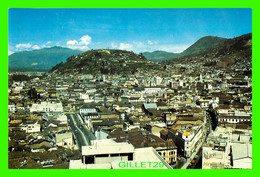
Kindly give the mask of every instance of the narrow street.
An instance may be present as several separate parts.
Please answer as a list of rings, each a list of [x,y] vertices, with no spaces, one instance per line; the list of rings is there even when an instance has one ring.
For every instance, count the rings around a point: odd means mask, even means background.
[[[82,146],[90,145],[90,140],[91,140],[95,139],[94,135],[86,128],[86,126],[81,123],[80,119],[81,119],[78,115],[74,114],[69,114],[67,115],[68,119],[68,122],[69,124],[76,142],[77,146],[81,152]]]

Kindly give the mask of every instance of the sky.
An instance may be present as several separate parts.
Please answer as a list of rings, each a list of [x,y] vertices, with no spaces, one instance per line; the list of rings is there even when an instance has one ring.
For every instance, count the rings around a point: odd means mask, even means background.
[[[58,46],[85,51],[87,50],[104,48],[109,49],[119,49],[133,51],[137,53],[141,52],[161,50],[169,52],[179,53],[183,51],[195,42],[200,38],[206,36],[215,36],[227,38],[232,38],[252,32],[252,9],[248,8],[244,9],[173,9],[81,9],[26,9],[10,8],[8,16],[8,41],[8,54],[26,50],[34,50],[54,46]]]

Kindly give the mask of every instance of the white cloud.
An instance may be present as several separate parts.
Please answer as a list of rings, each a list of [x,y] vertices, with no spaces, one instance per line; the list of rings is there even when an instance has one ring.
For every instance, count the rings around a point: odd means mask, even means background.
[[[89,45],[91,42],[91,37],[87,35],[85,35],[80,38],[80,43],[78,44],[83,45]]]
[[[41,48],[37,45],[35,45],[31,48],[34,49],[39,49]]]
[[[88,50],[90,48],[87,46],[81,46],[80,45],[79,50]]]
[[[76,50],[84,50],[82,51],[87,50],[89,49],[88,46],[84,46],[74,45],[75,46],[70,45],[66,47],[68,47],[68,48]]]
[[[8,55],[10,55],[14,53],[14,52],[8,50]]]
[[[46,46],[47,45],[51,44],[51,41],[47,41],[49,42],[46,42]]]
[[[25,44],[18,44],[17,43],[16,48],[29,48],[33,46],[29,43]]]
[[[177,45],[173,45],[167,44],[169,45],[162,45],[158,46],[158,50],[167,51],[167,52],[180,53],[182,52],[190,46],[188,45],[182,45],[184,44]]]
[[[148,39],[147,44],[152,45],[153,43],[150,39],[149,41]]]
[[[112,48],[115,49],[118,47],[117,45],[112,42],[111,45]]]
[[[66,42],[68,43],[66,43],[68,48],[81,50],[85,50],[89,49],[88,45],[92,43],[91,40],[92,40],[90,36],[89,35],[85,35],[81,37],[79,41],[75,40],[70,40]]]
[[[122,42],[120,43],[114,42],[110,43],[110,47],[113,49],[118,49],[132,51],[136,53],[145,52],[150,52],[159,50],[169,52],[176,53],[180,53],[182,52],[190,46],[191,45],[185,44],[178,44],[162,43],[164,44],[159,43],[156,41],[146,40],[148,41],[139,42],[141,41],[134,41],[126,43]],[[152,42],[152,45],[149,45],[151,44]],[[148,44],[149,42],[150,44]]]
[[[68,40],[66,44],[69,45],[74,45],[78,44],[78,41],[74,40],[69,40],[69,42]]]
[[[120,43],[119,49],[124,50],[129,50],[127,51],[132,50],[133,50],[133,45],[126,43]]]
[[[176,50],[172,53],[181,53],[186,49],[182,50]]]

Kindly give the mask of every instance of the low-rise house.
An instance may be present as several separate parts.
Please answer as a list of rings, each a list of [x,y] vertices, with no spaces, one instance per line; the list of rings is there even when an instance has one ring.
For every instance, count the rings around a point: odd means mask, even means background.
[[[21,126],[22,130],[23,130],[27,133],[37,133],[41,132],[41,123],[36,120],[28,120],[24,122],[24,124],[23,122]]]
[[[82,114],[95,113],[97,113],[97,109],[96,108],[92,108],[84,107],[83,105],[83,107],[79,109],[79,113]]]
[[[55,134],[55,141],[56,145],[61,146],[68,148],[71,148],[69,149],[73,148],[74,144],[73,141],[73,137],[71,132],[67,132],[61,131],[63,132],[59,132]]]
[[[169,113],[165,113],[164,116],[164,122],[166,123],[166,127],[168,128],[172,128],[171,127],[175,122],[177,118],[177,115],[175,114]]]
[[[200,100],[198,101],[201,108],[208,108],[210,103],[210,100]]]
[[[59,123],[62,124],[67,124],[68,120],[66,115],[58,115],[57,117],[57,121],[61,122]]]
[[[30,111],[31,112],[45,112],[51,115],[55,113],[58,113],[63,114],[63,108],[62,103],[58,103],[46,102],[41,102],[40,104],[36,104],[36,103],[31,106]]]
[[[100,119],[119,119],[119,114],[113,112],[104,107],[99,107],[98,110],[98,112]]]
[[[12,105],[8,105],[8,112],[11,113],[15,113],[16,109],[16,107],[13,103]]]
[[[245,122],[250,122],[252,121],[252,117],[250,116],[234,116],[230,115],[220,114],[221,115],[217,115],[217,119],[219,123],[225,122],[230,123],[235,123],[242,122],[247,121]]]
[[[146,131],[142,131],[138,128],[137,128],[127,131],[123,131],[119,129],[114,130],[109,133],[109,138],[113,138],[116,142],[128,142],[132,144],[135,148],[149,147],[153,147],[158,153],[167,163],[172,164],[176,163],[177,159],[177,148],[173,141],[171,140],[164,141],[164,140],[157,136],[150,133]]]
[[[34,141],[31,141],[28,145],[28,147],[30,147],[32,152],[41,152],[46,150],[44,149],[48,149],[54,146],[47,140],[43,139],[38,139]]]
[[[151,133],[159,137],[160,137],[160,131],[164,129],[165,127],[166,129],[166,127],[165,123],[159,123],[153,122],[155,123],[151,123],[146,126],[146,129]]]

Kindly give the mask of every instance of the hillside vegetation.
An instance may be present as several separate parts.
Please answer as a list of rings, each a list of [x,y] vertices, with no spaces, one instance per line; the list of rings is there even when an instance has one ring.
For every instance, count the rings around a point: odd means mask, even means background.
[[[155,64],[147,59],[141,54],[135,54],[135,53],[123,50],[109,49],[98,49],[96,50],[90,50],[80,54],[74,57],[69,57],[65,63],[62,62],[53,67],[50,72],[58,74],[116,74],[133,74],[141,70],[145,71],[146,70],[156,70],[160,69],[160,65]]]

